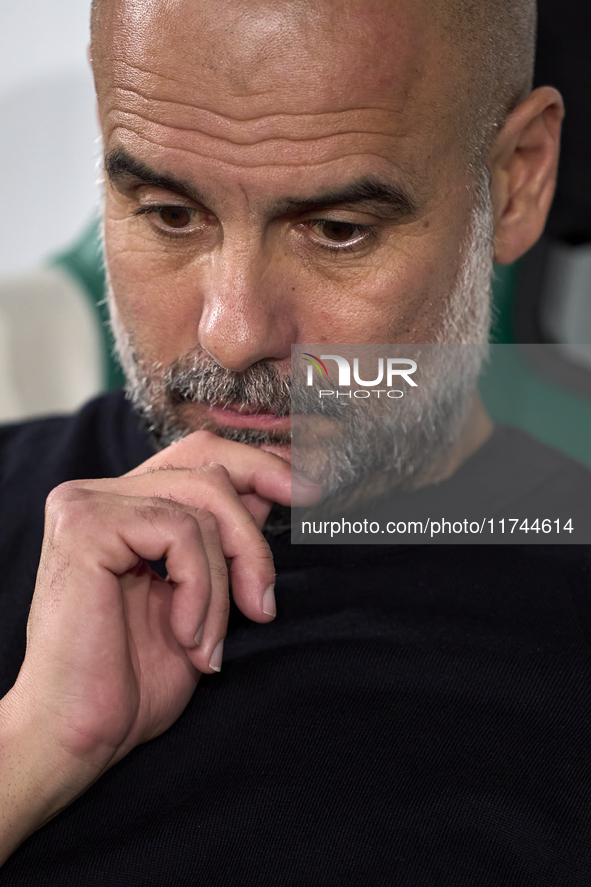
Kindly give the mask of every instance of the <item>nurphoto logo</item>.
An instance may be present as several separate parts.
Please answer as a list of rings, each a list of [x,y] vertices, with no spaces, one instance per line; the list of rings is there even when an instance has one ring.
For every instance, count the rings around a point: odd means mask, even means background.
[[[383,394],[392,399],[398,399],[404,396],[404,391],[394,388],[395,381],[399,382],[400,376],[410,387],[419,387],[412,377],[417,370],[417,364],[415,360],[404,358],[378,358],[377,375],[373,380],[360,379],[359,358],[353,358],[353,381],[362,388],[347,392],[339,390],[323,389],[319,390],[319,398],[328,397],[338,397],[366,399],[376,394],[378,398]],[[307,386],[314,386],[314,369],[320,374],[321,379],[329,381],[329,373],[324,361],[335,361],[338,369],[338,389],[351,388],[351,366],[350,361],[339,355],[331,354],[316,356],[309,353],[304,353],[303,358],[308,364],[307,371]],[[377,388],[384,383],[386,388]]]

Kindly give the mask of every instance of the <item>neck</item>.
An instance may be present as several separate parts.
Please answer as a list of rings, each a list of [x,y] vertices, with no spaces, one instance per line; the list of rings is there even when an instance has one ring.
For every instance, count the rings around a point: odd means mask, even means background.
[[[407,489],[416,489],[429,484],[439,483],[451,477],[467,459],[471,457],[490,437],[494,428],[492,420],[485,409],[479,393],[475,392],[473,398],[472,405],[463,429],[455,443],[442,459],[437,460],[429,469],[416,478]]]

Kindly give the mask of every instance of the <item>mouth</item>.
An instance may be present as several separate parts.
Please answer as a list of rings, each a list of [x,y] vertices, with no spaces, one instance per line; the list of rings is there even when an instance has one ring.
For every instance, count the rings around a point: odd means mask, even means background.
[[[274,431],[289,431],[291,427],[291,416],[280,416],[270,411],[262,411],[250,406],[243,405],[239,406],[215,406],[207,406],[207,413],[217,424],[233,427],[259,429]]]

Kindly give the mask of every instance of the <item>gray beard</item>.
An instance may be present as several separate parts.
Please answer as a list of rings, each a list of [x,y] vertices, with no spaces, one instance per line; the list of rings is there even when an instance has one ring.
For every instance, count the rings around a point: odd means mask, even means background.
[[[197,403],[272,412],[281,417],[293,415],[293,465],[321,484],[326,497],[340,495],[379,473],[387,473],[397,486],[419,480],[457,441],[470,411],[481,368],[487,356],[493,253],[493,225],[487,173],[481,180],[469,234],[463,246],[463,261],[434,342],[426,346],[399,346],[401,356],[410,356],[410,349],[421,350],[421,393],[397,402],[395,411],[382,401],[350,403],[319,401],[317,389],[306,387],[292,366],[293,378],[280,374],[272,364],[262,361],[239,373],[223,368],[198,346],[167,366],[145,360],[135,347],[133,335],[122,324],[108,278],[108,299],[115,352],[127,378],[126,395],[147,425],[157,448],[161,450],[199,428],[215,432],[220,437],[254,446],[292,444],[292,434],[255,429],[222,427],[211,421],[196,422],[184,414],[186,404]],[[334,420],[334,433],[318,447],[306,429],[306,420],[317,413]],[[286,510],[274,508],[277,528],[287,526]],[[397,353],[391,345],[388,354]]]

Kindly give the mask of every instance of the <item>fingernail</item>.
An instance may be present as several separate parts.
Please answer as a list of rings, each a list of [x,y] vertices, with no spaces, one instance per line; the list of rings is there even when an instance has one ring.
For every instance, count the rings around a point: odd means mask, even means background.
[[[215,648],[210,661],[209,666],[210,668],[219,673],[221,669],[223,654],[224,639],[222,639]]]
[[[203,622],[198,629],[195,636],[195,643],[196,645],[200,645],[203,637],[204,627],[204,622]]]
[[[274,585],[270,585],[264,592],[263,601],[263,612],[268,615],[275,617],[277,612],[276,609],[276,602],[274,592]]]

